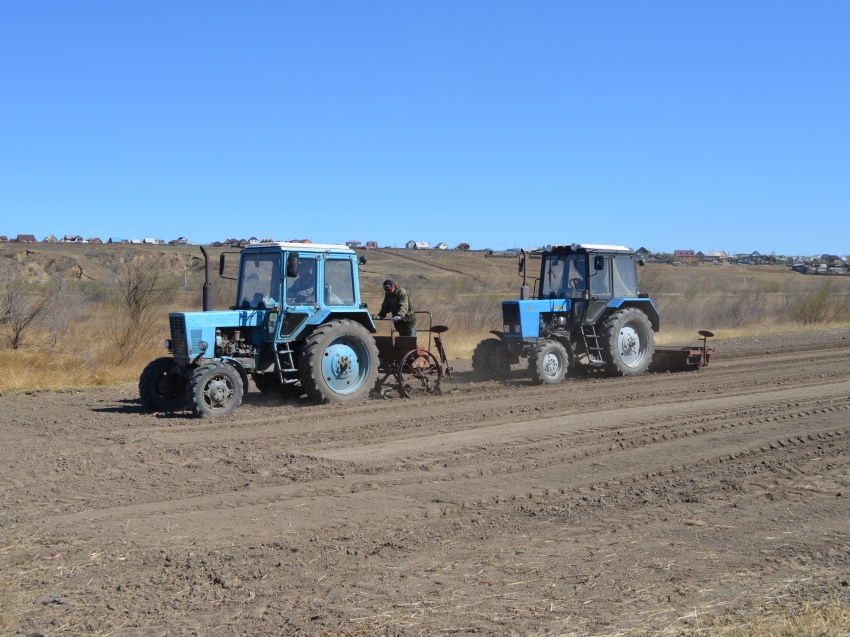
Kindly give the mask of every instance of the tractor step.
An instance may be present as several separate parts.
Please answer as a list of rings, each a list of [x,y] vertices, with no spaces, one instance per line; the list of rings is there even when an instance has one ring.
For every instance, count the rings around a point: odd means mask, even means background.
[[[586,351],[590,363],[598,365],[606,364],[602,356],[603,349],[600,341],[601,337],[596,331],[595,325],[584,325],[580,327]]]

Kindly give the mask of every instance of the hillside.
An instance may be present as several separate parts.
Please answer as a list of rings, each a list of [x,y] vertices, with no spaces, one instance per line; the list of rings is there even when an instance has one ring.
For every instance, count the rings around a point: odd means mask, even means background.
[[[30,297],[43,296],[52,285],[62,280],[63,298],[58,310],[24,336],[20,349],[10,350],[8,337],[0,341],[0,389],[112,384],[133,381],[147,362],[164,354],[160,343],[169,336],[167,318],[169,311],[200,311],[204,264],[199,247],[92,244],[0,244],[0,283],[18,273],[24,277]],[[676,267],[663,264],[649,264],[639,270],[641,291],[649,294],[660,311],[662,331],[655,336],[658,344],[695,343],[697,330],[710,329],[720,340],[751,334],[774,333],[850,324],[850,277],[804,276],[780,266],[710,266]],[[369,261],[360,269],[362,297],[375,312],[383,299],[382,281],[391,277],[410,292],[417,310],[431,312],[433,323],[451,327],[443,339],[450,358],[469,358],[476,344],[502,325],[500,301],[518,297],[520,282],[515,258],[486,257],[484,252],[384,249],[361,252]],[[129,263],[160,263],[166,275],[163,281],[175,289],[167,304],[153,309],[153,324],[148,336],[131,351],[116,341],[116,317],[120,317],[117,280]],[[234,301],[234,283],[217,278],[218,258],[224,249],[211,247],[214,309],[227,309]],[[529,271],[530,283],[536,278],[540,261],[532,258]],[[0,325],[0,334],[9,337],[8,329]],[[389,328],[385,323],[378,326],[381,332]]]

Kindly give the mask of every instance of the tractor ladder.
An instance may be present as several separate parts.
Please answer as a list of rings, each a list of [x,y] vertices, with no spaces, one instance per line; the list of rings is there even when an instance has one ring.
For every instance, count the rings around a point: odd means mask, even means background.
[[[278,351],[277,345],[273,347],[274,354],[277,373],[281,384],[289,384],[297,382],[296,380],[287,380],[283,378],[283,372],[296,372],[298,371],[294,364],[293,352],[288,342],[282,345],[286,348]],[[288,367],[284,367],[281,361],[281,354],[287,355],[288,361],[283,361]]]
[[[602,355],[603,351],[601,340],[602,336],[597,333],[595,325],[581,325],[581,332],[586,352],[590,363],[599,365],[605,363]]]

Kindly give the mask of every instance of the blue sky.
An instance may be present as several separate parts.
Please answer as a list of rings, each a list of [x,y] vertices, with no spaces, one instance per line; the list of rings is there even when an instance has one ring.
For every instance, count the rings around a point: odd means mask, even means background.
[[[611,243],[662,250],[684,249],[796,253],[850,253],[850,2],[503,2],[499,1],[359,2],[36,2],[0,2],[0,234],[189,238],[198,241],[250,237],[340,242],[351,239],[401,245],[409,239],[496,248],[572,242]]]

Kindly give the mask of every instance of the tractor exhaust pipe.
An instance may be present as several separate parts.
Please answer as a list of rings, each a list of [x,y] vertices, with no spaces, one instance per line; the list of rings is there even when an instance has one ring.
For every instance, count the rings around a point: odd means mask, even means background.
[[[523,248],[518,251],[518,269],[519,273],[523,278],[523,282],[520,288],[520,300],[526,300],[530,298],[530,291],[527,282],[527,264],[526,262],[527,256]]]
[[[203,311],[206,312],[212,311],[211,289],[212,287],[210,280],[210,265],[208,253],[204,246],[199,246],[204,256],[205,262],[205,281],[202,292],[202,301]]]

